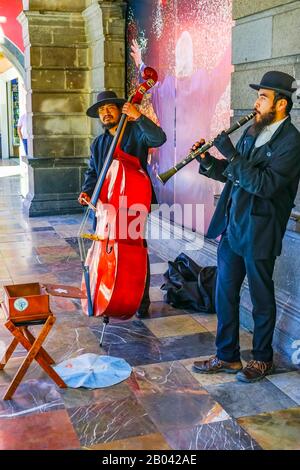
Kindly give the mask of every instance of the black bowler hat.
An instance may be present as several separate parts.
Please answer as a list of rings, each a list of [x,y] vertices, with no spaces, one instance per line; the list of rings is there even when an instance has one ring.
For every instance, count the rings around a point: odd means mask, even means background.
[[[277,71],[270,71],[265,73],[261,80],[261,84],[250,84],[249,86],[255,90],[264,89],[269,89],[285,95],[291,98],[293,94],[297,89],[292,86],[296,79],[290,75],[283,72]]]
[[[97,102],[87,109],[86,114],[90,117],[95,118],[99,118],[98,112],[98,108],[101,106],[109,103],[123,106],[123,105],[126,101],[125,99],[119,98],[117,96],[115,92],[111,91],[107,90],[109,91],[104,91],[100,92],[97,96]]]

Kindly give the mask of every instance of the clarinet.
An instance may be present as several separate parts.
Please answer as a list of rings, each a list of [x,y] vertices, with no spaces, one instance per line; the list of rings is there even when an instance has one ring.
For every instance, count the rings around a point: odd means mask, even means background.
[[[211,148],[214,144],[213,145],[214,140],[210,140],[202,146],[196,150],[191,152],[182,160],[177,164],[165,172],[157,175],[157,179],[164,185],[171,177],[201,154],[204,153]],[[257,113],[254,109],[251,113],[245,116],[233,124],[229,129],[225,130],[225,133],[229,135],[230,134],[241,127],[253,118]]]

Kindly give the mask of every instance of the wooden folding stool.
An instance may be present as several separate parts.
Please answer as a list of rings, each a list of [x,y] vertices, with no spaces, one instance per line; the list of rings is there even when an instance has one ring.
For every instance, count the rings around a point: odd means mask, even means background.
[[[4,286],[4,300],[1,306],[6,316],[6,321],[5,326],[14,337],[3,356],[0,362],[0,371],[4,368],[19,343],[29,352],[20,366],[11,383],[5,393],[3,400],[10,400],[24,376],[33,360],[36,360],[43,369],[54,382],[61,388],[65,388],[66,384],[64,382],[51,366],[55,362],[42,346],[45,340],[56,320],[49,307],[49,296],[38,283]],[[35,325],[43,325],[39,335],[35,338],[28,328]]]

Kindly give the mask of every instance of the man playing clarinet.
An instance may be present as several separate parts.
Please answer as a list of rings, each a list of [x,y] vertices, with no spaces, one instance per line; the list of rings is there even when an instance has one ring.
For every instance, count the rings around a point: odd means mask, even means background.
[[[225,131],[218,135],[213,144],[225,158],[219,159],[213,157],[207,152],[199,157],[200,165],[199,173],[213,179],[226,183],[207,233],[207,238],[215,238],[222,235],[218,248],[218,273],[216,291],[216,308],[218,320],[216,343],[217,350],[216,355],[207,360],[194,362],[194,371],[201,373],[213,373],[220,372],[237,373],[237,379],[246,382],[255,382],[273,372],[273,356],[272,341],[276,318],[276,307],[272,277],[276,258],[281,253],[282,241],[297,191],[300,173],[300,134],[291,122],[290,112],[293,105],[292,96],[296,89],[292,87],[296,80],[285,72],[269,71],[263,77],[260,84],[251,84],[250,87],[258,91],[258,96],[254,106],[257,113],[253,125],[247,128],[235,148]],[[239,316],[240,288],[247,274],[253,310],[254,331],[253,336],[253,358],[243,367],[240,358],[239,335]],[[203,145],[204,139],[194,145],[193,150]]]

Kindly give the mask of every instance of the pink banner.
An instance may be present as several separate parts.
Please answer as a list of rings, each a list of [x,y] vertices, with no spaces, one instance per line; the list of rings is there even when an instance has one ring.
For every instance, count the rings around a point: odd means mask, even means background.
[[[24,48],[22,34],[22,29],[20,24],[17,20],[17,16],[21,13],[22,9],[22,0],[0,0],[0,27],[2,30],[2,34],[8,39],[23,52]]]
[[[232,20],[231,11],[231,0],[157,0],[142,2],[131,0],[129,4],[128,23],[128,47],[133,39],[137,41],[144,63],[155,68],[159,76],[159,82],[151,91],[151,96],[146,103],[146,111],[156,119],[167,134],[167,143],[161,148],[153,152],[151,163],[154,184],[160,202],[187,204],[204,204],[205,230],[208,225],[214,210],[214,195],[221,192],[221,184],[208,179],[198,174],[198,163],[194,162],[184,168],[163,187],[157,180],[155,174],[164,172],[185,157],[193,143],[202,137],[209,140],[229,125],[230,117],[231,37]],[[131,86],[136,78],[136,69],[134,61],[129,60],[128,79]],[[185,226],[195,228],[195,218],[192,214],[185,221]]]

